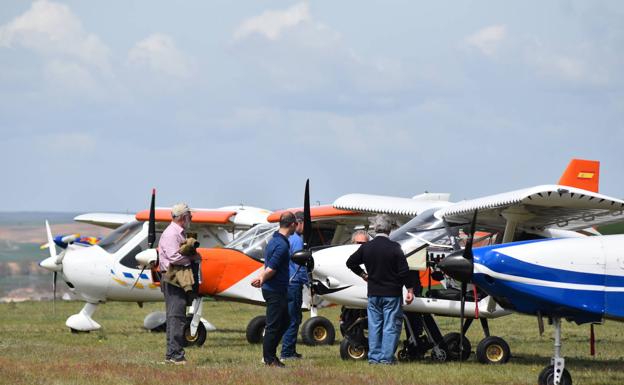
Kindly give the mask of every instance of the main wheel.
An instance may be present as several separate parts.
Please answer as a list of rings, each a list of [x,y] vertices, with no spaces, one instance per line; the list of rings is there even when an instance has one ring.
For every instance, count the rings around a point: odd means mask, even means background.
[[[332,345],[335,340],[335,330],[333,324],[326,318],[319,316],[310,318],[304,322],[301,328],[301,336],[304,344],[312,346],[319,345]]]
[[[489,336],[480,341],[477,347],[476,352],[477,359],[480,363],[489,364],[503,364],[507,362],[511,355],[509,346],[504,339],[496,336]]]
[[[266,322],[266,316],[261,315],[252,319],[248,324],[246,331],[246,338],[249,343],[254,344],[262,343],[264,337]]]
[[[207,333],[206,329],[204,325],[201,321],[199,322],[195,336],[191,335],[191,322],[192,318],[187,318],[186,324],[184,328],[184,347],[197,346],[201,346],[206,342]]]
[[[544,368],[538,377],[538,385],[554,385],[554,367],[555,366],[551,365]],[[572,381],[571,376],[568,371],[564,367],[561,378],[559,385],[572,385]]]
[[[443,336],[443,341],[447,348],[446,351],[448,355],[447,359],[450,360],[455,361],[459,360],[460,356],[460,333],[454,332],[453,333],[449,333]],[[469,340],[464,336],[462,345],[463,348],[461,357],[461,361],[464,361],[468,359],[471,353],[471,345]]]
[[[352,343],[346,338],[341,341],[340,346],[340,355],[343,360],[354,360],[358,361],[361,360],[366,360],[368,356],[368,351],[367,347],[363,346],[357,346]]]

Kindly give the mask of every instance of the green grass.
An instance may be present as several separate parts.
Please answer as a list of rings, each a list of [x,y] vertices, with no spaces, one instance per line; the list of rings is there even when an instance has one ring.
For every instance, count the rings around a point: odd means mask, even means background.
[[[535,384],[539,372],[549,361],[552,350],[552,328],[547,327],[544,337],[538,336],[536,319],[514,315],[491,322],[492,333],[504,337],[510,344],[513,356],[509,364],[502,366],[487,366],[476,363],[473,355],[469,362],[440,364],[425,361],[387,367],[371,366],[363,362],[342,361],[339,357],[338,346],[310,347],[300,345],[298,349],[306,358],[296,362],[288,362],[285,370],[261,366],[261,346],[247,344],[244,333],[247,322],[254,316],[263,313],[264,308],[227,302],[208,302],[205,307],[206,316],[219,330],[209,334],[205,345],[200,348],[187,348],[190,365],[183,367],[162,366],[166,337],[161,333],[150,333],[142,329],[143,317],[151,311],[163,309],[162,304],[146,304],[142,310],[134,304],[112,303],[100,307],[94,317],[103,326],[103,330],[86,334],[71,334],[64,325],[65,319],[80,310],[83,304],[78,302],[58,302],[53,315],[51,302],[27,302],[15,304],[0,304],[0,384],[212,384],[354,384]],[[597,354],[595,358],[589,356],[589,327],[564,323],[563,350],[575,384],[624,384],[624,337],[621,324],[610,322],[596,328]],[[438,318],[443,332],[457,331],[458,319]],[[473,326],[468,335],[474,348],[482,336],[480,329]],[[337,326],[338,308],[321,311]]]

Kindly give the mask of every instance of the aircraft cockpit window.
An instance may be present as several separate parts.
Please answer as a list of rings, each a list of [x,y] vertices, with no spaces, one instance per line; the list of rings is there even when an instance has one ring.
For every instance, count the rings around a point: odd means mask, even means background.
[[[250,229],[239,237],[224,247],[239,250],[257,260],[262,261],[265,247],[273,233],[278,229],[279,225],[275,223],[268,224],[264,224],[258,225]]]
[[[138,263],[136,259],[136,255],[142,251],[146,250],[148,248],[147,241],[147,236],[142,241],[131,250],[122,258],[120,259],[119,263],[124,266],[135,269],[138,268]],[[154,244],[156,247],[163,232],[157,231],[156,236],[156,240]]]
[[[419,215],[398,229],[391,234],[390,238],[400,244],[405,254],[409,256],[427,247],[433,246],[453,250],[456,243],[456,238],[459,233],[460,226],[446,226],[442,220],[437,218],[433,214],[433,210]]]
[[[141,231],[144,222],[133,221],[119,227],[98,243],[98,246],[102,248],[109,253],[112,254],[116,252],[139,232]]]

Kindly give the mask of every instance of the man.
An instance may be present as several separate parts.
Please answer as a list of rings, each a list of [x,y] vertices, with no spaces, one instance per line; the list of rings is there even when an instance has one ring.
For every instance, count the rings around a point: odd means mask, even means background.
[[[302,318],[301,305],[302,307],[302,296],[303,286],[308,284],[308,273],[306,268],[297,264],[290,260],[289,265],[288,308],[290,322],[286,331],[283,337],[281,356],[281,360],[294,359],[299,359],[303,356],[296,351],[296,343],[298,331]],[[303,244],[304,216],[303,212],[299,211],[294,214],[297,222],[294,234],[289,237],[290,248],[289,253],[291,257],[296,252],[303,249]]]
[[[392,224],[390,219],[386,214],[375,216],[373,225],[376,235],[374,239],[361,245],[349,258],[346,264],[348,268],[368,282],[368,305],[367,309],[368,321],[368,334],[369,346],[368,359],[370,364],[391,364],[395,363],[394,353],[398,345],[403,321],[401,304],[402,286],[407,287],[406,303],[410,304],[413,300],[413,286],[408,277],[409,270],[405,256],[399,244],[388,238]],[[364,264],[366,271],[362,270],[360,264]]]
[[[276,355],[277,346],[289,324],[288,301],[289,262],[290,258],[288,237],[294,233],[297,224],[294,214],[285,211],[280,217],[280,229],[275,232],[265,248],[265,258],[264,269],[256,279],[251,283],[253,287],[262,288],[262,294],[266,304],[266,321],[265,334],[263,340],[263,359],[266,366],[285,367]]]
[[[352,244],[363,244],[369,241],[370,239],[369,235],[368,234],[365,230],[357,230],[352,234],[351,241]]]
[[[186,313],[187,295],[183,288],[161,280],[161,289],[164,294],[166,306],[166,335],[167,345],[165,362],[180,365],[187,364],[183,347],[184,339],[184,330],[186,322]],[[162,234],[159,241],[159,267],[163,277],[171,266],[190,266],[193,261],[200,257],[196,254],[190,257],[179,254],[180,247],[186,240],[185,230],[190,226],[192,216],[190,208],[184,203],[179,203],[173,206],[171,213],[172,221]]]

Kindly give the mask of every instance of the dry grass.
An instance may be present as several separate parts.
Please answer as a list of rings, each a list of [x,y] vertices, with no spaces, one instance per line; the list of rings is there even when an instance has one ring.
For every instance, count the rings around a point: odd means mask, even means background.
[[[179,367],[162,365],[165,335],[147,332],[141,328],[143,317],[151,311],[161,309],[163,304],[150,304],[141,309],[134,304],[113,303],[101,306],[94,317],[105,327],[103,331],[86,334],[70,334],[64,325],[66,317],[79,311],[83,304],[75,302],[57,303],[56,315],[52,315],[52,304],[47,302],[0,304],[0,384],[205,384],[384,384],[535,384],[537,375],[549,360],[552,349],[551,329],[540,339],[535,319],[519,316],[507,317],[491,323],[492,332],[507,339],[514,356],[509,364],[502,366],[485,366],[474,362],[441,364],[421,362],[388,367],[370,366],[366,363],[340,361],[337,345],[322,347],[298,347],[306,359],[296,362],[289,362],[286,370],[265,368],[260,364],[261,346],[246,343],[244,332],[247,323],[253,316],[263,313],[263,308],[233,303],[211,302],[205,307],[208,317],[220,330],[209,334],[205,346],[186,350],[190,365]],[[624,384],[624,338],[620,324],[611,322],[597,328],[598,355],[594,358],[589,357],[588,326],[579,327],[568,323],[564,325],[564,352],[575,384]],[[458,319],[438,319],[444,332],[457,330]],[[475,347],[481,337],[480,329],[473,327],[468,336]],[[338,308],[323,312],[337,325]]]

